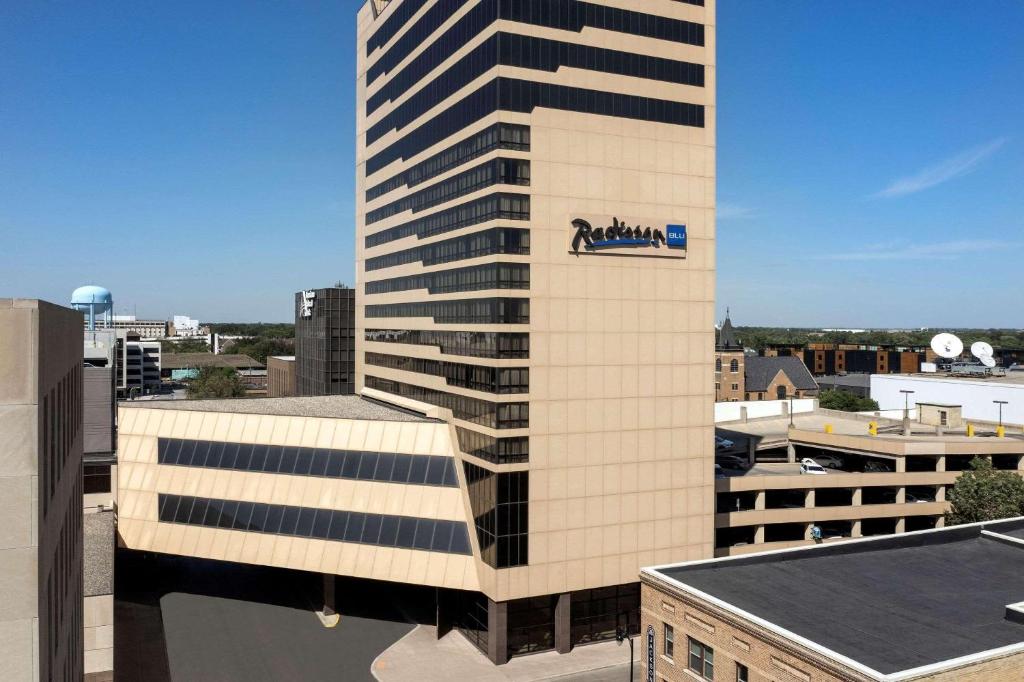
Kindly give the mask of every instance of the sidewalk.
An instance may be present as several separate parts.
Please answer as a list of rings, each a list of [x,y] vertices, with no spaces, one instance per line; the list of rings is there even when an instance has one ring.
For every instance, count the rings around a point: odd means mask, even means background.
[[[627,664],[629,656],[628,644],[619,645],[614,641],[578,647],[568,654],[560,655],[553,651],[513,658],[507,665],[495,666],[459,633],[454,630],[439,641],[434,626],[420,625],[381,654],[373,663],[371,671],[378,682],[451,682],[455,680],[473,680],[477,682],[530,682],[555,678]]]

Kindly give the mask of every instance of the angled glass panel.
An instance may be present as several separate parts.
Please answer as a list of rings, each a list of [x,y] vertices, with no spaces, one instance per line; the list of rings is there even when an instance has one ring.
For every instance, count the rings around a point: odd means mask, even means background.
[[[234,465],[234,469],[241,471],[249,471],[253,450],[253,444],[237,444],[238,452]]]
[[[266,459],[267,449],[266,445],[256,444],[252,446],[252,450],[247,470],[252,471],[259,472],[263,471],[264,464]]]
[[[389,516],[383,516],[378,544],[385,546],[396,546],[397,537],[400,517],[387,515]]]
[[[189,518],[187,522],[192,525],[200,526],[204,524],[204,520],[208,509],[208,500],[204,498],[196,498]]]
[[[248,530],[249,526],[249,522],[252,516],[254,504],[250,502],[239,502],[238,507],[232,528],[238,530]]]
[[[281,464],[282,448],[275,446],[266,446],[267,450],[267,453],[263,463],[262,471],[266,473],[277,473]]]
[[[309,448],[298,448],[294,475],[309,476],[313,458],[313,449]]]
[[[317,510],[312,508],[300,508],[300,511],[295,532],[296,536],[309,537],[311,533]]]
[[[235,469],[239,446],[237,443],[224,443],[222,447],[224,452],[220,467],[224,469]]]
[[[266,520],[264,524],[263,532],[276,534],[279,533],[283,517],[284,507],[280,505],[269,505],[267,511]]]
[[[377,465],[373,479],[379,481],[391,481],[396,455],[389,453],[377,453]]]
[[[309,474],[312,476],[321,477],[325,475],[330,458],[330,451],[325,449],[316,449],[312,457],[312,462]]]
[[[281,464],[278,473],[283,474],[293,474],[295,470],[296,462],[298,455],[298,448],[294,447],[282,447]]]
[[[356,512],[350,512],[348,523],[344,537],[344,541],[351,542],[361,542],[366,517],[366,513]]]
[[[449,548],[449,552],[459,554],[471,554],[471,548],[467,528],[465,523],[456,523],[453,529],[451,543]]]
[[[413,548],[423,550],[430,550],[432,546],[436,522],[430,519],[418,519],[415,537],[413,543]]]
[[[439,520],[435,522],[435,530],[430,550],[438,552],[448,552],[450,547],[454,523],[453,521]]]
[[[192,497],[182,497],[173,519],[175,523],[180,523],[184,524],[188,522],[191,512],[194,500]]]
[[[182,440],[177,442],[179,443],[179,453],[177,459],[177,464],[181,466],[192,466],[194,457],[195,447],[194,441]]]
[[[361,452],[344,452],[344,461],[341,474],[341,477],[349,479],[355,479],[357,475],[361,458]]]
[[[208,509],[202,525],[209,527],[219,527],[221,511],[223,504],[221,500],[213,499],[208,500]]]
[[[263,532],[266,526],[269,505],[261,503],[256,503],[253,507],[253,512],[249,524],[249,530],[255,532]]]
[[[328,455],[328,461],[325,473],[326,476],[332,478],[340,478],[345,458],[343,453],[339,451],[327,451]]]
[[[408,481],[409,484],[417,484],[421,485],[425,483],[428,464],[428,457],[422,456],[413,456]]]
[[[220,468],[224,452],[225,443],[216,442],[207,443],[209,454],[205,466],[209,468]]]
[[[176,439],[160,439],[159,463],[173,464],[177,464],[181,448],[181,441]]]
[[[407,483],[409,476],[409,471],[411,467],[411,456],[407,455],[397,454],[395,458],[394,468],[391,477],[391,481],[397,483]]]
[[[395,546],[406,548],[412,548],[416,532],[416,527],[418,519],[410,517],[399,517],[399,524],[398,533]]]
[[[159,520],[163,522],[173,522],[179,501],[178,496],[170,495],[161,495],[160,498]]]
[[[362,534],[361,542],[368,544],[378,544],[380,535],[383,517],[378,514],[367,514]]]
[[[436,456],[429,456],[427,465],[426,484],[428,485],[439,486],[443,484],[445,471],[448,460],[446,457]]]
[[[364,452],[361,457],[359,470],[356,477],[360,480],[374,480],[375,470],[378,464],[378,453],[370,452]]]
[[[458,486],[457,472],[456,472],[453,459],[448,458],[444,458],[445,463],[442,481],[442,485],[449,486]]]
[[[334,511],[331,525],[329,533],[329,540],[342,541],[344,537],[346,528],[350,514],[344,511]]]
[[[205,467],[209,451],[209,443],[204,441],[192,441],[194,444],[193,456],[191,462],[191,466],[198,467]]]
[[[281,525],[279,533],[283,535],[295,535],[295,532],[299,517],[299,508],[292,506],[285,506]]]
[[[329,531],[332,521],[332,514],[331,510],[323,509],[318,509],[311,534],[312,537],[322,539],[329,539]]]
[[[238,501],[224,501],[218,525],[221,528],[227,528],[229,529],[233,527],[235,517],[237,513],[238,505]]]

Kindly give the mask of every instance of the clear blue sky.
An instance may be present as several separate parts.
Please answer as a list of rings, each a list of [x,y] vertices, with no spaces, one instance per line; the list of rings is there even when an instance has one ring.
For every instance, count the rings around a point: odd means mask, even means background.
[[[77,284],[98,282],[114,290],[117,307],[155,318],[184,313],[207,320],[288,320],[294,290],[353,280],[354,2],[119,2],[8,0],[0,4],[0,295],[32,296],[64,303]],[[990,0],[971,3],[925,1],[721,0],[718,14],[719,314],[731,305],[735,323],[822,326],[1024,326],[1024,40],[1024,3]]]

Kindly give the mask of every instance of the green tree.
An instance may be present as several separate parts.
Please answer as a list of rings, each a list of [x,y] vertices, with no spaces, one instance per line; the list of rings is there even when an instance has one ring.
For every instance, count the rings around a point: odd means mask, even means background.
[[[819,396],[819,404],[821,408],[850,412],[875,411],[879,410],[878,403],[872,399],[858,396],[845,391],[833,390],[827,390],[821,392]]]
[[[235,341],[225,349],[227,353],[246,355],[260,362],[265,364],[268,356],[275,355],[294,355],[294,339],[264,338],[248,338]]]
[[[161,351],[164,353],[185,353],[210,352],[210,346],[204,338],[185,338],[177,341],[166,339],[161,340]]]
[[[976,457],[970,462],[971,470],[961,474],[947,496],[950,503],[950,509],[945,515],[947,524],[952,525],[993,520],[1024,515],[1024,478],[1013,472],[994,469],[990,461]]]
[[[198,375],[187,382],[187,397],[191,399],[210,399],[242,397],[246,395],[246,390],[235,370],[222,367],[204,367],[198,370]]]

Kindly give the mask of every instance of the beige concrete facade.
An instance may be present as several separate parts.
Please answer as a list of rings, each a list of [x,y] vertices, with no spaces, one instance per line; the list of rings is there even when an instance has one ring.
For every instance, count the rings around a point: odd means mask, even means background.
[[[81,680],[83,672],[82,504],[82,321],[78,312],[37,300],[0,299],[0,679],[16,682],[35,680]]]
[[[267,358],[267,374],[268,378],[267,397],[290,397],[296,395],[296,363],[295,356],[272,356]]]
[[[465,487],[442,487],[320,477],[269,474],[244,471],[158,464],[158,438],[316,448],[361,452],[376,452],[453,457],[449,424],[439,420],[401,421],[344,419],[237,413],[197,410],[187,403],[149,410],[138,403],[119,409],[119,496],[118,533],[126,548],[270,566],[324,573],[471,590],[479,589],[477,563],[472,556],[189,525],[159,522],[158,499],[160,494],[468,522]],[[259,403],[257,398],[240,403]]]
[[[529,471],[528,565],[499,569],[480,564],[479,587],[495,602],[633,582],[641,565],[711,556],[712,548],[712,471],[715,225],[715,2],[702,7],[668,0],[601,0],[598,4],[700,23],[706,32],[703,48],[585,26],[581,33],[499,19],[470,40],[423,80],[424,84],[499,31],[704,64],[706,83],[699,87],[566,67],[553,72],[498,65],[403,128],[366,145],[366,131],[411,98],[416,87],[367,116],[365,104],[389,79],[367,83],[366,72],[386,50],[366,51],[367,40],[402,3],[393,1],[377,19],[367,4],[358,19],[356,256],[357,288],[357,392],[371,376],[494,402],[529,402],[529,426],[517,429],[495,429],[456,419],[454,425],[492,436],[529,438],[529,463],[495,464],[463,453],[464,459],[492,472]],[[431,185],[490,158],[529,159],[529,186],[494,186],[430,208],[433,213],[499,191],[530,195],[530,216],[525,223],[495,220],[419,239],[414,235],[368,249],[363,238],[418,217],[407,211],[367,225],[366,214],[404,195],[406,187],[367,202],[365,190],[499,121],[530,126],[530,151],[496,150],[429,180]],[[704,128],[535,107],[531,113],[500,111],[489,114],[422,152],[367,175],[366,160],[496,76],[697,104],[705,108]],[[683,258],[573,253],[573,219],[582,215],[687,225],[688,247]],[[367,295],[364,286],[373,281],[493,262],[529,264],[529,289],[430,294],[423,290]],[[509,225],[530,229],[530,254],[489,256],[430,266],[415,263],[368,271],[366,259]],[[529,298],[528,324],[441,324],[424,317],[366,318],[366,305],[439,300],[491,298],[499,295]],[[435,346],[370,342],[363,339],[367,328],[529,333],[529,359],[490,359],[443,353]],[[444,378],[366,364],[367,351],[493,367],[527,367],[530,375],[528,393],[494,394],[452,386]],[[471,1],[454,13],[432,35],[440,35],[479,4]],[[401,62],[407,65],[432,43],[427,39]]]

